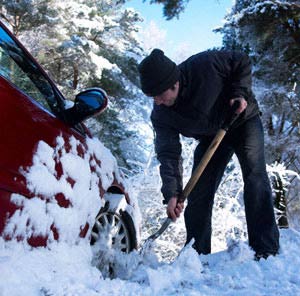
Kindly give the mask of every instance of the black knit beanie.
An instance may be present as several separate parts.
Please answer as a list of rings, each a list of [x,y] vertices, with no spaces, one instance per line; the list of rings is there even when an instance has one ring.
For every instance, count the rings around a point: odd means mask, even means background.
[[[160,94],[170,88],[179,80],[180,72],[177,66],[174,62],[164,55],[163,51],[159,49],[154,49],[149,56],[143,59],[138,68],[140,75],[141,88],[144,93],[149,96],[155,96]]]

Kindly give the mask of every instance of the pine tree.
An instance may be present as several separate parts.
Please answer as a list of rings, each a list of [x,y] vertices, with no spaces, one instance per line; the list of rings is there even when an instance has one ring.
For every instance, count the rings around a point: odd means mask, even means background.
[[[243,1],[239,0],[233,8],[231,13],[227,17],[227,22],[222,30],[224,37],[224,43],[225,47],[233,48],[248,49],[252,58],[254,66],[254,74],[256,84],[258,91],[258,98],[264,112],[264,118],[268,133],[274,143],[279,137],[286,146],[287,140],[292,143],[296,141],[298,137],[297,128],[299,124],[299,93],[297,89],[299,83],[300,71],[300,27],[299,23],[300,17],[300,10],[299,1],[290,1],[289,3],[285,1]],[[277,140],[269,156],[269,160],[287,162],[295,155],[283,147]]]
[[[29,0],[25,1],[11,0],[0,0],[0,16],[5,22],[11,26],[13,32],[17,37],[23,31],[38,27],[44,24],[51,26],[56,20],[57,14],[53,7],[53,0]]]
[[[163,14],[166,19],[169,20],[173,19],[174,17],[179,18],[180,12],[181,14],[184,10],[186,5],[189,1],[190,0],[150,0],[150,4],[163,4]]]
[[[135,11],[123,8],[124,1],[110,0],[74,0],[66,1],[58,0],[38,1],[20,0],[18,1],[1,1],[0,10],[6,21],[10,21],[14,31],[56,82],[66,98],[73,100],[79,91],[89,87],[103,87],[109,95],[110,101],[107,112],[97,117],[100,127],[97,136],[112,150],[122,163],[126,165],[120,146],[121,141],[128,138],[131,133],[127,132],[126,128],[119,118],[119,113],[126,105],[129,98],[133,98],[137,92],[138,81],[137,58],[143,53],[136,37],[137,28],[136,23],[141,21],[140,16]],[[43,11],[43,21],[34,17],[33,13],[40,15]],[[51,10],[45,8],[51,3]],[[56,13],[53,19],[52,9]],[[18,23],[13,23],[14,19],[18,19]],[[26,10],[26,17],[22,14]]]
[[[299,174],[300,156],[299,146],[300,106],[299,80],[300,74],[300,1],[277,1],[237,0],[231,11],[226,17],[227,22],[221,30],[224,35],[224,48],[242,49],[248,51],[253,61],[253,69],[255,90],[263,113],[263,120],[267,131],[266,146],[267,158],[268,162],[281,162],[286,164],[289,169],[295,169]],[[275,192],[286,193],[286,188],[281,188],[277,186],[284,183],[274,179]],[[276,204],[286,204],[286,201],[278,200]]]

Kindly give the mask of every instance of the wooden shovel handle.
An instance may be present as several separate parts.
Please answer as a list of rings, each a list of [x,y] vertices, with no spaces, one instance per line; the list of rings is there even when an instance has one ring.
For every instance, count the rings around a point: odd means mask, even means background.
[[[228,115],[223,124],[222,128],[218,130],[218,131],[211,143],[207,149],[200,162],[194,171],[191,177],[183,190],[182,195],[178,198],[178,202],[184,202],[187,197],[191,192],[198,180],[202,174],[208,163],[217,149],[224,137],[226,133],[239,116],[236,112],[240,104],[240,101],[235,101]]]
[[[192,190],[199,179],[203,172],[213,155],[220,144],[226,133],[226,130],[222,129],[220,129],[212,141],[202,158],[200,162],[197,166],[188,182],[185,187],[183,191],[182,196],[184,198],[180,198],[180,201],[185,200]]]

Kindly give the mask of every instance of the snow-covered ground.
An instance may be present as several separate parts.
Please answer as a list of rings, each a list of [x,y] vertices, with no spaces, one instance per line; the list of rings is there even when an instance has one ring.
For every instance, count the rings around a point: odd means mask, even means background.
[[[300,233],[292,230],[281,230],[281,250],[279,255],[258,262],[253,260],[253,253],[244,241],[233,245],[227,250],[204,256],[200,256],[189,246],[185,248],[174,262],[170,263],[158,262],[155,254],[151,252],[144,255],[135,252],[129,255],[120,255],[118,259],[120,274],[128,279],[103,279],[100,271],[91,265],[92,252],[87,242],[83,241],[78,245],[71,246],[65,243],[53,243],[49,249],[41,248],[31,250],[22,244],[16,243],[6,243],[1,239],[0,244],[0,296],[27,295],[137,295],[275,295],[300,295],[300,276],[299,272],[300,260]]]
[[[89,295],[244,295],[300,295],[300,233],[294,230],[281,230],[281,247],[279,255],[266,260],[254,261],[254,253],[249,248],[243,236],[238,239],[229,240],[225,249],[206,256],[197,254],[190,245],[181,251],[178,257],[174,256],[173,240],[180,240],[179,235],[167,236],[162,246],[133,252],[129,254],[121,254],[109,249],[104,259],[114,264],[116,279],[105,279],[99,270],[91,264],[93,255],[88,238],[74,240],[79,227],[83,222],[94,217],[98,210],[98,203],[94,196],[98,194],[95,175],[85,163],[89,162],[91,153],[98,153],[102,164],[101,170],[103,186],[109,186],[112,170],[117,165],[111,154],[95,140],[88,143],[88,149],[82,157],[77,156],[77,141],[71,139],[71,151],[65,151],[61,138],[55,150],[41,141],[33,162],[33,166],[24,171],[29,185],[37,194],[41,192],[49,196],[48,204],[37,198],[32,199],[33,203],[20,196],[14,196],[14,201],[23,206],[23,212],[13,215],[6,228],[6,234],[30,235],[35,231],[39,234],[49,234],[51,222],[64,234],[58,242],[50,237],[47,248],[31,248],[26,243],[13,241],[7,242],[0,238],[0,296],[39,295],[46,296]],[[67,198],[72,201],[73,207],[68,210],[59,208],[52,196],[58,192],[64,192]],[[60,179],[56,180],[53,159],[58,156],[65,172]],[[76,182],[72,189],[65,180],[69,175]],[[90,188],[90,193],[83,201],[81,193]],[[149,229],[143,229],[142,238],[147,237]],[[176,224],[177,229],[183,227],[179,220]],[[161,256],[156,250],[166,254]],[[172,255],[168,257],[168,249]]]

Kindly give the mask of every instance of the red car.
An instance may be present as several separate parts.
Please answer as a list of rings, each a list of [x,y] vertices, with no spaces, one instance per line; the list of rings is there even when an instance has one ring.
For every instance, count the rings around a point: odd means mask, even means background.
[[[71,108],[53,82],[41,67],[22,45],[0,21],[0,162],[0,236],[6,240],[26,241],[32,246],[45,246],[54,241],[64,241],[76,243],[82,238],[89,238],[92,245],[100,239],[113,248],[127,252],[137,247],[136,205],[132,203],[124,187],[124,183],[114,159],[108,150],[97,139],[92,139],[89,132],[81,121],[104,110],[107,104],[107,96],[101,88],[89,89],[78,94]]]

